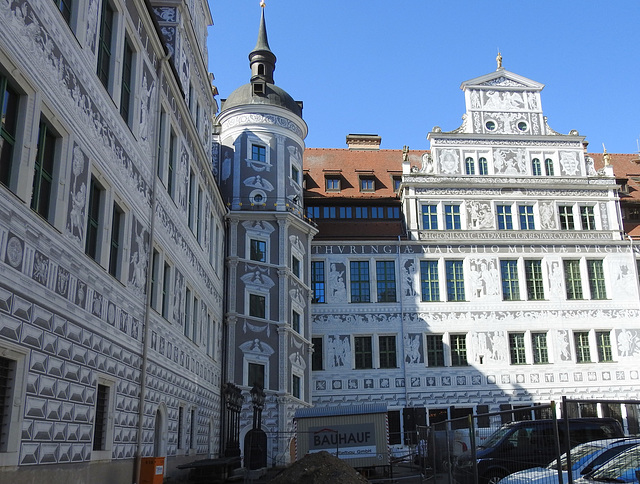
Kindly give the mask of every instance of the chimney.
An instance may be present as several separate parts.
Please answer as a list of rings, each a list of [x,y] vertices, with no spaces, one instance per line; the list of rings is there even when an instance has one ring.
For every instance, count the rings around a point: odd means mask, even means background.
[[[381,137],[377,135],[369,134],[348,134],[346,138],[346,142],[349,150],[380,150]]]

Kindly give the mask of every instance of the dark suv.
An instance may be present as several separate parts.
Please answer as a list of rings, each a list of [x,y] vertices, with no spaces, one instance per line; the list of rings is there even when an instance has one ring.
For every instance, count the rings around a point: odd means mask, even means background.
[[[514,472],[533,467],[544,466],[557,457],[554,439],[554,430],[553,421],[549,419],[513,422],[504,425],[490,436],[487,440],[477,447],[476,455],[479,483],[494,484],[504,477]],[[624,436],[620,423],[612,418],[579,418],[569,420],[569,432],[570,446],[594,440],[620,437]],[[457,459],[453,471],[455,480],[460,484],[475,483],[471,452],[466,452]],[[566,440],[566,422],[560,418],[558,423],[560,446],[563,453]]]

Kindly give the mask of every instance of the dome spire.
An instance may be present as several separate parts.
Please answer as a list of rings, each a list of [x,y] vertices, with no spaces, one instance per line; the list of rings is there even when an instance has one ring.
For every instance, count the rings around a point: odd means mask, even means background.
[[[265,5],[264,1],[261,1],[261,17],[257,42],[253,50],[249,55],[250,65],[252,73],[251,82],[274,83],[273,77],[273,73],[275,69],[276,57],[270,49],[268,42],[264,10]]]

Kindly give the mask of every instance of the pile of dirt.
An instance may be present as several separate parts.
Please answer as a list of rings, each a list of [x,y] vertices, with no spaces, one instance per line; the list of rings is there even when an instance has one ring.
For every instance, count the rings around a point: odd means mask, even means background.
[[[320,452],[308,454],[288,467],[273,479],[269,482],[272,484],[345,484],[365,484],[370,482],[362,476],[346,463],[325,451]]]

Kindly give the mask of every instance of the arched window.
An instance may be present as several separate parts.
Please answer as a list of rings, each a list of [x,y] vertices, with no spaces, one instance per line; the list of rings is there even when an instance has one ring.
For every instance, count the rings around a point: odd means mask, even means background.
[[[484,157],[480,157],[478,161],[479,169],[479,174],[482,175],[488,175],[488,168],[487,159]]]
[[[259,64],[258,67],[258,75],[264,75],[265,73],[265,68],[263,64]]]
[[[537,158],[533,158],[532,161],[532,175],[537,176],[541,176],[542,173],[540,160]]]
[[[471,157],[467,157],[465,160],[465,170],[467,175],[474,175],[475,173],[475,166],[474,159]]]
[[[545,174],[548,176],[553,176],[554,174],[554,169],[553,160],[549,158],[548,158],[546,159],[545,160]]]

